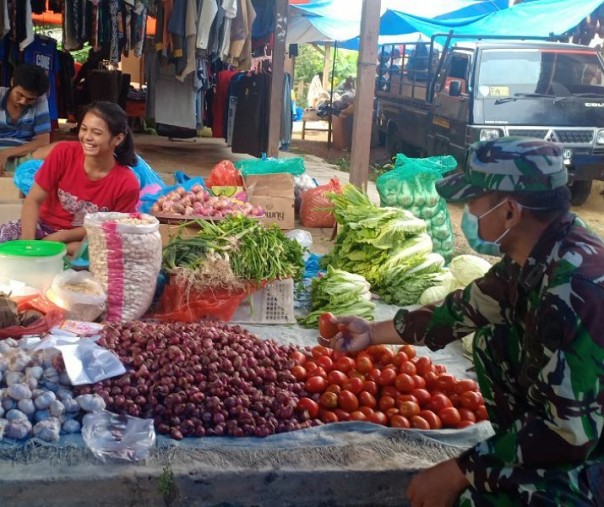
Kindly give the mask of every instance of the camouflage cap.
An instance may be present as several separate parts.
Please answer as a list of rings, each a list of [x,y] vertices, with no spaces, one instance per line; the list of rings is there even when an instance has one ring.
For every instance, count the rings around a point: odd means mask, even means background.
[[[560,145],[533,138],[521,137],[505,137],[494,140],[475,143],[470,146],[463,170],[438,181],[435,186],[439,194],[448,201],[455,202],[466,201],[492,191],[513,192],[534,192],[547,191],[566,185],[568,176],[563,157],[563,151]]]

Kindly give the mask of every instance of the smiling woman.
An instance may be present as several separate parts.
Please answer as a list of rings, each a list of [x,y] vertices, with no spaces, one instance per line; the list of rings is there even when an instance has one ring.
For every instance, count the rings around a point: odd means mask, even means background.
[[[43,239],[67,243],[69,253],[74,253],[85,235],[83,224],[85,214],[102,211],[133,212],[139,197],[139,183],[133,172],[126,166],[137,164],[132,134],[128,126],[126,113],[116,104],[109,102],[96,102],[89,107],[83,119],[77,141],[60,142],[53,146],[35,177],[35,182],[24,202],[21,222],[0,226],[0,242],[17,239]]]

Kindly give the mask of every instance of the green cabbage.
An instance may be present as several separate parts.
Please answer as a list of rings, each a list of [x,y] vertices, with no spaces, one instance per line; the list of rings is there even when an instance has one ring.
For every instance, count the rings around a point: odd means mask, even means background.
[[[467,286],[476,279],[484,276],[491,267],[491,264],[483,258],[473,255],[466,254],[464,255],[460,255],[452,259],[449,268],[455,279],[463,286]]]

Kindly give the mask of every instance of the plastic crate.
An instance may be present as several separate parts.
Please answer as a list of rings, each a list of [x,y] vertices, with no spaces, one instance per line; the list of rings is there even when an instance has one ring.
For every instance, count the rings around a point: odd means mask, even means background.
[[[296,322],[294,311],[294,284],[293,279],[286,279],[272,282],[243,300],[230,321],[235,323],[250,324],[288,324]]]

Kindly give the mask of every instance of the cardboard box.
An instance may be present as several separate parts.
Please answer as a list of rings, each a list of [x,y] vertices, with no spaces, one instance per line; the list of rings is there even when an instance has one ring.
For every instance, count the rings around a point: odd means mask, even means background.
[[[276,224],[282,229],[288,230],[295,228],[294,191],[294,176],[288,173],[279,173],[277,174],[248,176],[244,181],[248,199],[251,204],[261,206],[265,211],[265,216],[260,220],[266,224]]]
[[[19,189],[15,185],[13,181],[12,176],[2,176],[0,179],[0,202],[5,201],[17,201],[21,199],[22,195]]]
[[[160,223],[159,230],[162,242],[162,247],[167,246],[172,238],[179,232],[180,226],[173,224]],[[199,228],[193,227],[184,227],[183,238],[191,237],[195,235],[199,232]]]
[[[21,217],[22,201],[18,200],[11,201],[0,201],[0,224],[5,224],[11,221],[15,221],[20,219]]]

